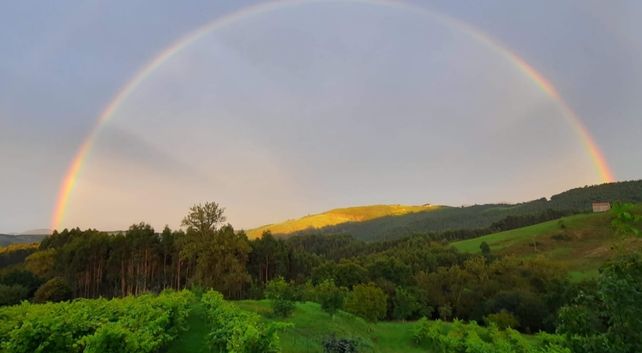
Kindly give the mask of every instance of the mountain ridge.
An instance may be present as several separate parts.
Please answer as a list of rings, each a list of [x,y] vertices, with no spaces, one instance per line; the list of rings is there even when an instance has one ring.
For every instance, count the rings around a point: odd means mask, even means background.
[[[500,203],[457,207],[438,205],[428,212],[411,212],[395,215],[389,214],[358,221],[350,221],[314,227],[306,227],[288,231],[288,224],[304,220],[307,216],[249,230],[248,235],[252,238],[261,236],[262,232],[268,230],[278,236],[294,236],[304,234],[348,234],[360,240],[373,241],[398,239],[415,234],[422,234],[439,232],[486,228],[509,217],[532,216],[541,214],[550,210],[565,214],[591,212],[592,202],[605,201],[614,202],[618,201],[635,203],[642,202],[642,179],[576,187],[548,197],[544,197],[526,202],[512,204]],[[330,213],[331,211],[310,216],[322,216]],[[358,208],[347,208],[358,210]]]

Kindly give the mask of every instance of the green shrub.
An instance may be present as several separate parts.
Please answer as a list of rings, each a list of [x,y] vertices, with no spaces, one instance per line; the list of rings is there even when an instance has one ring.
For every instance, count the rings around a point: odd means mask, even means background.
[[[280,352],[279,338],[277,332],[290,325],[281,323],[264,323],[257,314],[242,311],[234,305],[225,301],[220,293],[213,291],[204,293],[202,300],[205,306],[210,329],[208,339],[210,347],[213,352],[248,353],[276,353]]]
[[[20,285],[10,285],[0,284],[0,306],[12,305],[17,304],[22,300],[27,299],[28,295],[28,289]]]
[[[387,296],[382,290],[373,284],[357,284],[348,295],[344,305],[344,309],[349,312],[362,317],[368,321],[375,322],[385,317],[387,309]]]
[[[188,290],[181,292],[165,292],[157,296],[147,295],[109,300],[103,299],[79,299],[72,302],[33,304],[25,302],[19,305],[0,309],[0,353],[22,353],[43,352],[52,353],[85,352],[154,353],[171,341],[184,326],[193,296]]]
[[[401,320],[405,320],[411,318],[417,311],[421,309],[421,306],[415,296],[414,296],[407,290],[401,287],[397,287],[395,291],[395,296],[393,300],[393,315],[394,319]]]
[[[50,301],[53,302],[57,302],[71,299],[72,295],[71,289],[67,283],[62,278],[56,277],[51,279],[45,283],[37,289],[34,295],[34,302],[38,303],[42,303]]]
[[[271,301],[273,312],[276,316],[285,318],[291,315],[295,308],[293,288],[281,277],[279,277],[269,282],[265,291],[266,298]]]
[[[546,335],[538,336],[532,340],[528,340],[518,332],[511,329],[501,330],[494,326],[487,328],[480,327],[474,322],[467,324],[457,320],[449,326],[440,321],[430,321],[424,318],[417,322],[414,333],[415,342],[419,345],[429,348],[431,352],[440,353],[571,353],[571,351],[563,345],[563,340],[562,336]]]
[[[333,315],[339,310],[343,307],[344,300],[345,294],[345,289],[337,287],[333,280],[326,280],[319,284],[316,288],[316,299],[321,306],[322,310],[323,310],[331,315]]]
[[[499,329],[515,328],[519,328],[519,322],[515,316],[511,313],[506,310],[502,309],[499,313],[490,314],[485,317],[485,321],[490,325],[492,324],[496,325]]]
[[[326,338],[323,342],[324,353],[358,353],[359,342],[355,340],[346,338],[337,338],[334,336]]]

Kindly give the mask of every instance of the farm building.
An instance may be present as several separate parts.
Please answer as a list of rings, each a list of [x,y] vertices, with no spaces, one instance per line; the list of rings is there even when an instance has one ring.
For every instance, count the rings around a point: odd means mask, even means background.
[[[609,211],[611,207],[609,202],[593,202],[592,205],[593,212],[596,213]]]

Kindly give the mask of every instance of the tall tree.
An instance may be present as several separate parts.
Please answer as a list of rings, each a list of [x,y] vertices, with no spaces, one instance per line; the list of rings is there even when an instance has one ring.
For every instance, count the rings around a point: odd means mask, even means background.
[[[183,219],[181,224],[191,230],[195,230],[199,232],[203,235],[208,234],[206,233],[216,231],[220,225],[226,221],[224,214],[224,208],[220,207],[216,202],[207,202],[203,204],[197,204],[191,207],[187,216]]]

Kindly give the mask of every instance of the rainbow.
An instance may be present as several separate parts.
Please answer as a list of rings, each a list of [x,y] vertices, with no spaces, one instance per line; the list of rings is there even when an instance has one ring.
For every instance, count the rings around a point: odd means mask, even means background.
[[[115,95],[99,116],[93,128],[78,149],[68,168],[60,186],[51,220],[51,229],[58,229],[62,224],[69,201],[85,161],[88,157],[97,136],[102,126],[108,122],[114,113],[140,84],[170,58],[208,34],[242,20],[287,7],[313,3],[327,3],[329,0],[273,0],[273,1],[257,4],[243,8],[222,17],[217,18],[179,39],[159,53],[150,61],[145,64]],[[502,55],[517,68],[546,94],[558,103],[564,115],[577,133],[595,166],[597,174],[602,182],[610,182],[614,180],[613,174],[602,152],[592,136],[577,114],[573,110],[564,100],[551,82],[523,59],[495,40],[471,26],[456,19],[432,12],[426,9],[398,1],[390,0],[334,0],[334,2],[358,3],[399,8],[407,10],[412,10],[444,24],[458,29]]]

